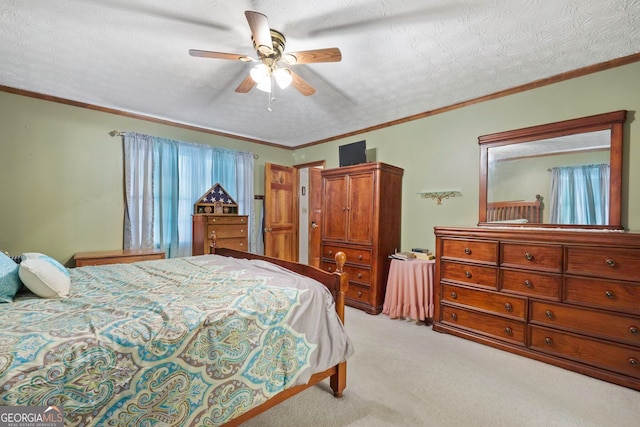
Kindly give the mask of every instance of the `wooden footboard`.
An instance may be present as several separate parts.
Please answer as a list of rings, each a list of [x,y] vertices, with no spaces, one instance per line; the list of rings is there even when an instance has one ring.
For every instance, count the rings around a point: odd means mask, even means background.
[[[343,269],[347,256],[342,252],[338,252],[335,257],[337,266],[336,272],[329,273],[311,266],[294,262],[273,258],[225,248],[217,248],[215,242],[215,235],[211,235],[210,240],[210,253],[237,258],[256,259],[267,261],[316,280],[325,285],[333,294],[335,301],[335,308],[339,317],[344,324],[345,295],[348,288],[348,278]],[[325,371],[314,373],[307,384],[299,385],[283,391],[273,397],[263,404],[230,421],[224,426],[236,426],[250,419],[287,399],[292,396],[328,378],[335,397],[341,397],[346,385],[346,362],[343,362]]]

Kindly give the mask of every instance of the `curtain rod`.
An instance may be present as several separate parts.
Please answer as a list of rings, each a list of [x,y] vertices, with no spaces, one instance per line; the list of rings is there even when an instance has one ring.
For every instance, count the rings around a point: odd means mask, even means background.
[[[118,136],[124,136],[125,134],[125,132],[117,131],[118,130],[113,130],[109,132],[109,135],[113,137]],[[254,154],[253,155],[254,159],[258,159],[259,157],[258,155]]]

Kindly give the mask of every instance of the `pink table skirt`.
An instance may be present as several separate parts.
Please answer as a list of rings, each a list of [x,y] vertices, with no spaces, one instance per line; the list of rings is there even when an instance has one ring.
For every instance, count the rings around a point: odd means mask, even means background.
[[[384,303],[382,312],[392,318],[407,317],[422,321],[433,317],[434,306],[433,285],[435,273],[435,260],[423,260],[419,259],[403,261],[392,258],[391,262]]]

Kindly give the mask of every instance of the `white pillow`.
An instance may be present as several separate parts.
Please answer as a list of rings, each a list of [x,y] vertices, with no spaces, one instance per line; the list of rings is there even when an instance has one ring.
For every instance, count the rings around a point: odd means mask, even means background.
[[[26,253],[22,255],[22,261],[19,268],[19,276],[22,282],[30,291],[39,296],[46,298],[61,297],[66,298],[69,294],[71,281],[69,273],[65,267],[57,261],[49,256],[38,253]]]

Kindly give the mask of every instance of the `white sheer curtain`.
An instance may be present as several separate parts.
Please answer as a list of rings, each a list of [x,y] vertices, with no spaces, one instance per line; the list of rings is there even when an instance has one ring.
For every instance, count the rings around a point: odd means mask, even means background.
[[[212,186],[219,182],[238,204],[239,213],[248,214],[251,226],[253,203],[254,158],[252,154],[202,145],[131,133],[126,133],[124,138],[125,146],[125,168],[134,179],[125,178],[126,182],[132,181],[133,185],[125,184],[127,211],[125,222],[125,248],[155,247],[163,249],[169,257],[183,257],[191,254],[192,238],[192,216],[194,203]],[[132,234],[144,234],[137,229],[144,229],[145,239],[133,239]],[[148,161],[141,164],[140,157]],[[139,179],[137,175],[142,175],[145,179]],[[143,145],[137,141],[144,141]],[[250,249],[252,240],[250,235]]]
[[[123,245],[124,249],[141,248],[147,248],[154,247],[153,230],[153,144],[150,136],[135,134],[126,134],[124,140],[124,150],[125,168],[124,172],[125,186],[125,207],[124,230],[124,240]]]

